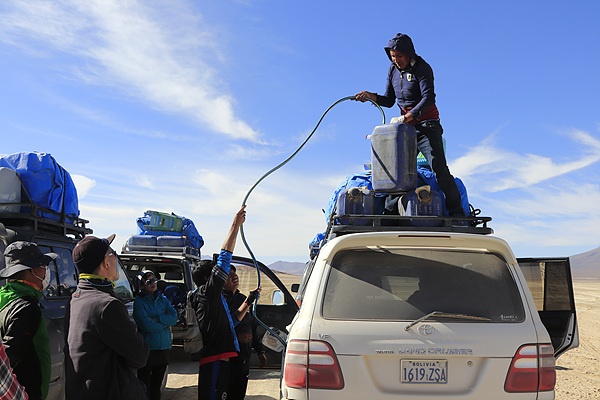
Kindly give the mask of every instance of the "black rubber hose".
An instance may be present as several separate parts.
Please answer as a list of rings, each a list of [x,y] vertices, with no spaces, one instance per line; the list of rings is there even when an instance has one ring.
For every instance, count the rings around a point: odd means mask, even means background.
[[[248,191],[243,200],[242,205],[246,205],[247,200],[252,192],[265,178],[285,165],[298,154],[300,150],[304,147],[314,134],[327,113],[333,108],[344,101],[351,100],[356,100],[355,95],[342,98],[338,100],[328,107],[326,111],[323,113],[312,131],[301,144],[292,154],[279,164],[271,169],[260,177]],[[240,230],[242,240],[247,250],[250,255],[257,272],[257,287],[260,287],[261,281],[258,263],[245,237],[243,225],[242,225]],[[285,347],[286,345],[285,341],[269,327],[261,321],[256,314],[256,306],[258,299],[253,303],[252,312],[257,322],[267,330],[281,342]],[[385,124],[386,120],[384,111],[378,104],[370,99],[366,99],[380,110],[382,115],[382,124]]]

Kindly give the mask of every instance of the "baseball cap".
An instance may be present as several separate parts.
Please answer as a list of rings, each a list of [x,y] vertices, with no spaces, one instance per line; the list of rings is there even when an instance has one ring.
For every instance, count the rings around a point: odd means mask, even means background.
[[[96,270],[101,263],[116,235],[112,234],[106,238],[99,238],[91,235],[85,236],[82,240],[78,242],[73,250],[73,260],[80,273],[91,273]]]

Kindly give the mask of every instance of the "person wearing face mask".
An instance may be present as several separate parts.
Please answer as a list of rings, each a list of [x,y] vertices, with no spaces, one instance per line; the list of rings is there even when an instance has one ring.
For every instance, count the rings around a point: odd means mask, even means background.
[[[149,354],[148,346],[142,336],[138,333],[136,325],[129,317],[126,307],[114,294],[113,284],[119,277],[117,254],[110,246],[115,236],[114,234],[104,239],[89,235],[77,243],[73,251],[73,260],[79,272],[79,281],[76,289],[72,296],[67,312],[65,329],[66,335],[65,354],[66,400],[98,400],[113,399],[146,400],[146,389],[133,371],[145,365]]]
[[[0,279],[7,279],[6,285],[0,288],[0,333],[14,373],[20,384],[24,386],[30,400],[45,399],[48,393],[51,367],[50,344],[45,322],[39,304],[43,289],[48,286],[50,273],[47,269],[49,264],[59,255],[52,253],[43,254],[35,242],[18,241],[8,245],[4,253],[5,261],[5,268],[0,271]]]

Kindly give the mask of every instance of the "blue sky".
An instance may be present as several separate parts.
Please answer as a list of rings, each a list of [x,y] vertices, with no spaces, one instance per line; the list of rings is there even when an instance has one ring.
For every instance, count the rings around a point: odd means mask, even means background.
[[[0,109],[1,155],[31,150],[49,153],[71,174],[78,189],[81,215],[99,237],[117,233],[117,249],[137,228],[135,220],[147,209],[178,213],[193,220],[205,240],[204,254],[219,250],[233,215],[256,180],[291,154],[312,130],[323,112],[337,100],[364,90],[383,92],[389,62],[382,48],[398,32],[410,34],[417,50],[434,68],[437,98],[451,172],[465,182],[471,204],[493,219],[490,226],[511,244],[517,256],[571,256],[600,246],[600,81],[598,71],[600,64],[600,1],[579,1],[303,1],[105,0],[24,1],[3,0],[0,4]],[[267,263],[279,260],[306,261],[311,238],[326,227],[323,212],[333,191],[347,175],[361,171],[370,158],[370,142],[364,138],[381,122],[381,113],[370,104],[347,101],[330,111],[309,143],[292,161],[263,181],[249,197],[245,236],[256,257]],[[397,108],[384,110],[388,119],[399,114]]]

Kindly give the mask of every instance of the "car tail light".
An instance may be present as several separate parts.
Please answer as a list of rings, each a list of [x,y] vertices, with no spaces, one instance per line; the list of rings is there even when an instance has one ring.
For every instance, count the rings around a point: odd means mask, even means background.
[[[284,381],[288,387],[314,389],[327,389],[338,390],[344,388],[344,382],[340,367],[335,353],[332,348],[327,342],[311,340],[291,340],[287,346],[284,368]]]
[[[520,347],[513,358],[505,382],[505,392],[527,392],[550,391],[555,389],[556,378],[554,351],[552,344],[529,344]]]

